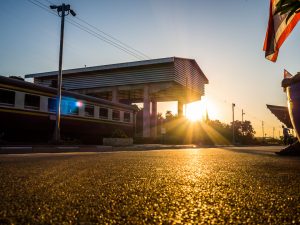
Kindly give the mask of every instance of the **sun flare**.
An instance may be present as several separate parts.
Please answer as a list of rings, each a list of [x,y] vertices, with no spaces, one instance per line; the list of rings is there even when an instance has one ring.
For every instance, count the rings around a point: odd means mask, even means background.
[[[198,121],[203,120],[207,117],[206,113],[210,119],[216,119],[218,113],[216,108],[214,104],[205,97],[200,101],[194,102],[186,105],[186,117],[191,121]]]
[[[201,120],[205,114],[206,110],[205,106],[203,102],[204,101],[199,101],[195,102],[192,103],[188,104],[187,103],[186,110],[186,116],[189,120],[194,121]]]

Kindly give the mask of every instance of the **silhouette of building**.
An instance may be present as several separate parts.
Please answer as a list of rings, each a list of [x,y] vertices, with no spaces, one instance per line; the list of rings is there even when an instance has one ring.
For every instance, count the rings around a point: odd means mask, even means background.
[[[183,105],[195,101],[200,100],[205,93],[205,84],[209,84],[207,78],[195,60],[175,57],[164,58],[124,63],[72,69],[63,71],[63,78],[62,85],[64,89],[96,97],[110,100],[114,102],[119,102],[128,104],[137,103],[143,103],[143,137],[156,137],[157,133],[156,125],[157,123],[157,102],[174,101],[178,101],[178,115],[183,116]],[[57,71],[48,72],[25,75],[25,78],[34,78],[34,83],[46,86],[50,86],[57,81]]]

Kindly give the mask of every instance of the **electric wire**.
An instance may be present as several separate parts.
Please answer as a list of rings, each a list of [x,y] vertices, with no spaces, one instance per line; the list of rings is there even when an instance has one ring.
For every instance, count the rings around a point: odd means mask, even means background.
[[[141,56],[143,57],[140,59],[147,58],[145,59],[150,59],[152,58],[148,56],[142,52],[130,46],[116,38],[100,29],[84,20],[78,17],[78,15],[74,18],[76,19],[87,25],[95,30],[96,30],[106,36],[107,36],[107,38],[101,35],[100,36],[106,40],[102,40],[106,42],[111,42],[115,41],[119,43],[120,45],[117,46],[123,45],[122,48],[125,47],[128,49],[130,49],[134,54],[138,54],[139,58]],[[71,20],[78,25],[87,29],[92,32],[94,32],[94,31],[86,27],[81,24],[77,23],[72,19],[67,18],[67,20]],[[44,1],[46,1],[50,4],[54,4],[51,1],[47,0]],[[48,7],[48,6],[40,2],[40,4],[43,4],[43,6]],[[111,39],[113,40],[108,40]],[[35,0],[37,1],[39,0]],[[117,44],[116,42],[115,44]]]
[[[142,57],[127,49],[113,42],[97,33],[90,29],[78,23],[77,22],[66,17],[66,22],[67,22],[80,29],[103,41],[115,47],[136,58],[140,60],[143,60],[143,57]],[[44,10],[52,14],[57,14],[53,12],[53,11],[49,9],[47,5],[44,4],[37,0],[33,0],[34,1],[39,3],[40,5],[37,4],[32,2],[32,0],[29,0],[28,1],[38,6]]]
[[[98,31],[96,32],[89,28],[71,19],[67,18],[66,19],[67,22],[78,28],[103,41],[136,58],[141,60],[145,58],[150,59],[152,59],[150,57],[139,51],[133,48],[119,40],[118,39],[94,26],[80,18],[76,17],[74,17],[78,20],[92,28]],[[58,16],[57,14],[48,8],[48,6],[37,0],[26,0],[51,14]],[[247,115],[258,122],[260,122],[264,121],[264,125],[270,127],[274,127],[265,120],[262,119],[255,116],[247,110]],[[225,100],[218,97],[214,95],[214,98],[226,105],[230,103],[231,105],[230,101]],[[49,4],[53,4],[51,1],[46,0]],[[103,34],[107,36],[106,38],[102,35],[97,32],[99,32]],[[237,104],[236,106],[237,109],[241,109]]]
[[[78,17],[75,17],[75,18],[91,27],[105,35],[114,40],[118,42],[128,48],[132,49],[132,50],[137,52],[142,55],[146,58],[150,59],[152,58],[142,52],[130,46],[116,38],[109,34],[92,25],[89,23]]]
[[[97,28],[100,32],[105,33],[105,34],[112,39],[110,39],[87,27],[73,20],[66,17],[66,21],[79,29],[86,32],[100,40],[134,57],[140,60],[144,60],[145,58],[150,59],[150,57],[149,57],[137,50],[129,46],[115,38],[109,35]],[[52,14],[58,16],[56,13],[49,9],[49,7],[45,4],[37,0],[27,0],[27,1]],[[89,24],[90,27],[94,27],[94,29],[97,29],[93,26],[81,19],[78,19],[83,21],[84,23]],[[123,47],[122,45],[117,43],[116,41],[119,41],[118,42],[123,44]],[[46,1],[50,3],[52,2],[48,1]],[[114,39],[116,40],[115,42]]]
[[[76,15],[75,19],[79,20],[80,21],[85,24],[101,33],[109,38],[110,38],[124,46],[143,56],[148,59],[150,59],[152,58],[142,52],[128,45],[120,40],[116,38],[110,34],[102,30],[86,21],[82,19],[77,15]],[[44,0],[47,2],[52,5],[54,4],[50,1],[48,0]]]

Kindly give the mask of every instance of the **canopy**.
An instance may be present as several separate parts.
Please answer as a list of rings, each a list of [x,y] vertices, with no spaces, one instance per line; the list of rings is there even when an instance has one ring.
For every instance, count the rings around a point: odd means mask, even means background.
[[[267,108],[284,124],[289,128],[293,129],[293,128],[289,114],[288,109],[289,108],[284,106],[268,105],[267,103]]]

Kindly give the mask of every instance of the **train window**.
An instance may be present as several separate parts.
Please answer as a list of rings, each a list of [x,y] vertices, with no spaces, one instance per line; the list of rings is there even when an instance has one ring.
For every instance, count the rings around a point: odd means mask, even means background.
[[[120,118],[120,111],[116,110],[113,110],[112,117],[113,120],[118,120],[119,122]]]
[[[15,103],[15,92],[13,91],[6,90],[0,89],[0,104],[3,105],[14,105]]]
[[[63,99],[62,104],[62,111],[65,115],[66,114],[78,115],[79,112],[79,108],[76,101],[69,100],[65,100],[65,102]],[[63,107],[65,106],[66,108]]]
[[[36,95],[26,94],[25,95],[25,100],[24,107],[26,108],[38,110],[40,109],[40,97]]]
[[[130,113],[128,112],[124,112],[124,122],[130,122]]]
[[[92,117],[94,116],[94,107],[95,106],[86,104],[85,107],[85,116]]]
[[[56,112],[57,104],[56,99],[54,98],[48,98],[48,111],[51,112]]]
[[[100,108],[99,111],[99,117],[103,119],[108,119],[108,109],[106,108]]]

